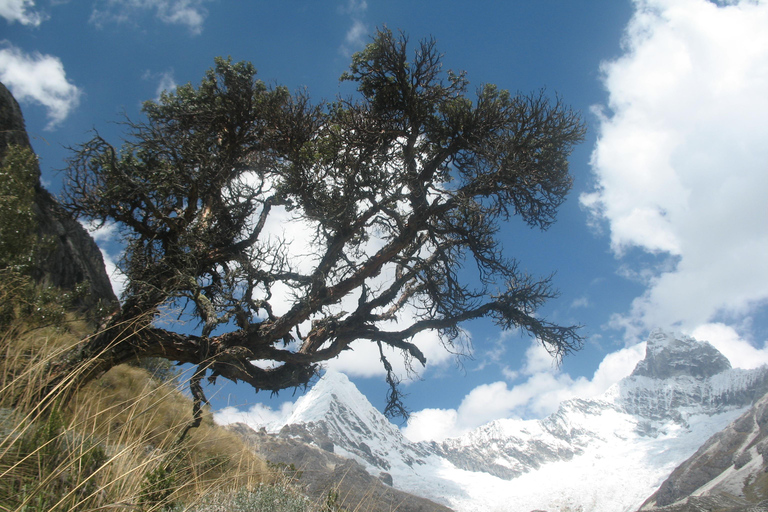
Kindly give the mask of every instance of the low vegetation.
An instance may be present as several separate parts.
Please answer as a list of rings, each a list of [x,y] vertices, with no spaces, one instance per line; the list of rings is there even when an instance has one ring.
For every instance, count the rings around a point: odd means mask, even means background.
[[[87,326],[68,313],[57,323],[47,325],[30,321],[29,317],[15,318],[5,324],[4,334],[0,340],[0,367],[2,375],[0,396],[0,510],[29,511],[68,510],[95,510],[118,505],[137,510],[169,510],[198,500],[199,496],[235,489],[247,490],[274,483],[277,478],[264,462],[252,455],[233,434],[215,425],[207,412],[200,426],[180,441],[180,434],[191,419],[191,401],[179,391],[174,372],[165,372],[160,379],[140,364],[119,366],[82,389],[68,403],[59,405],[54,398],[45,409],[25,398],[35,395],[24,391],[34,388],[45,379],[47,362],[80,340]]]
[[[39,390],[49,380],[52,363],[93,336],[97,328],[72,306],[85,289],[68,291],[39,285],[30,277],[43,240],[35,238],[35,217],[31,214],[36,167],[30,150],[11,146],[0,162],[3,186],[0,196],[0,386],[0,512],[127,510],[148,511],[274,510],[279,511],[342,510],[329,501],[317,504],[300,494],[286,476],[252,454],[236,435],[214,424],[210,411],[204,411],[199,427],[188,430],[192,417],[192,401],[181,392],[184,376],[166,360],[149,358],[118,366],[71,394],[68,389],[78,370],[40,399]]]
[[[23,392],[44,382],[46,363],[79,341],[87,325],[70,312],[53,324],[42,324],[19,316],[4,322],[0,350],[0,511],[89,511],[117,509],[148,511],[276,511],[281,512],[344,511],[337,494],[332,492],[319,502],[303,495],[296,484],[300,471],[287,472],[257,458],[236,435],[214,424],[210,411],[204,411],[202,424],[180,440],[181,434],[192,419],[192,401],[179,391],[184,376],[157,361],[143,361],[133,365],[120,365],[77,392],[69,402],[61,405],[54,400],[44,409],[24,398],[36,394]],[[0,283],[1,293],[7,293],[6,286]]]

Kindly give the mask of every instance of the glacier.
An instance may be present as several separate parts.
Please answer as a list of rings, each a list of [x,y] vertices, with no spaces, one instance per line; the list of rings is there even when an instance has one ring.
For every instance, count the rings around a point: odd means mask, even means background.
[[[362,463],[372,475],[387,475],[395,488],[444,504],[459,512],[529,512],[535,510],[567,512],[626,512],[635,510],[654,492],[675,467],[694,453],[707,439],[744,413],[768,388],[768,368],[736,369],[710,344],[657,329],[648,338],[646,355],[633,372],[596,398],[565,400],[554,414],[540,420],[501,419],[490,422],[456,438],[438,442],[412,442],[365,398],[345,375],[328,371],[308,393],[299,399],[290,417],[269,430],[306,440]]]

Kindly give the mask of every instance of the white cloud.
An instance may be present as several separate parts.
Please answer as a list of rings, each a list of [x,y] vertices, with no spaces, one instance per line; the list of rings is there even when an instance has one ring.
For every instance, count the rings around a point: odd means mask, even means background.
[[[533,375],[539,373],[554,371],[557,362],[541,343],[533,341],[526,351],[522,373],[526,375]]]
[[[127,278],[123,272],[118,267],[115,260],[115,257],[110,254],[103,249],[99,248],[104,261],[105,270],[110,281],[113,291],[118,298],[121,296],[127,285]]]
[[[175,90],[177,86],[173,73],[173,71],[166,71],[160,75],[160,78],[156,92],[157,97],[161,96],[162,92],[168,91],[170,92]]]
[[[0,0],[0,16],[5,18],[9,23],[18,22],[25,25],[39,26],[46,18],[42,13],[31,11],[35,4],[33,0]]]
[[[374,342],[362,340],[351,343],[351,350],[344,351],[338,357],[327,362],[325,366],[329,369],[340,372],[352,377],[381,377],[387,374],[380,360],[380,355],[378,347]],[[425,331],[416,335],[409,341],[417,346],[427,358],[427,368],[432,369],[443,366],[454,360],[456,356],[444,347],[436,331]],[[411,371],[419,372],[423,369],[421,364],[417,361],[411,361],[412,367],[407,367],[405,359],[401,351],[384,345],[384,354],[392,365],[394,371],[405,383],[411,375]],[[401,329],[408,325],[413,318],[405,311],[402,325],[392,327],[396,329]],[[465,353],[469,351],[468,341],[456,348]]]
[[[89,223],[82,223],[84,228],[88,231],[98,245],[103,258],[106,272],[109,278],[113,290],[117,297],[120,297],[127,284],[127,278],[123,272],[117,267],[116,260],[120,257],[110,252],[106,248],[112,245],[117,245],[118,235],[118,228],[116,223],[111,222],[98,226],[95,222]]]
[[[256,430],[264,427],[269,430],[272,425],[281,425],[292,414],[295,405],[294,402],[285,402],[276,410],[259,403],[255,404],[246,410],[241,410],[233,406],[229,406],[214,412],[214,419],[218,424],[225,425],[233,423],[243,423]]]
[[[588,297],[582,296],[572,301],[570,305],[571,309],[584,308],[589,308],[592,306],[591,302]]]
[[[346,56],[349,56],[366,44],[366,38],[369,33],[368,26],[361,20],[367,8],[367,2],[364,0],[349,0],[339,8],[339,12],[344,15],[350,15],[352,23],[345,36],[344,42],[339,49],[340,53]]]
[[[650,253],[672,256],[676,264],[671,268],[656,268],[645,293],[634,301],[630,312],[614,319],[615,324],[641,330],[658,327],[690,330],[720,314],[745,316],[768,299],[768,225],[766,221],[765,192],[768,188],[768,124],[768,72],[768,2],[741,0],[719,6],[707,0],[635,0],[636,12],[626,32],[624,56],[603,65],[604,83],[609,95],[608,108],[599,112],[599,138],[591,158],[597,186],[593,192],[581,196],[582,204],[610,227],[612,249],[620,257],[634,248]]]
[[[149,71],[146,71],[143,76],[143,80],[153,81],[157,81],[158,84],[155,93],[155,101],[159,101],[160,97],[163,92],[174,92],[178,84],[176,83],[173,69],[158,73],[153,73]]]
[[[315,228],[311,223],[280,207],[274,207],[271,212],[263,231],[263,237],[284,246],[291,257],[292,270],[305,274],[312,273],[324,249],[315,242]],[[386,374],[377,344],[368,340],[353,341],[349,350],[345,350],[337,357],[324,363],[328,369],[344,373],[350,377],[379,378]],[[445,348],[435,331],[423,331],[409,340],[416,345],[426,357],[428,368],[439,368],[454,360],[456,352],[468,355],[471,349],[468,332],[458,340],[453,353]],[[384,353],[397,375],[406,383],[412,371],[420,372],[423,366],[417,361],[411,361],[411,368],[400,350],[384,345]],[[280,282],[272,286],[271,306],[276,315],[283,315],[295,304],[294,290]],[[382,323],[379,327],[383,330],[398,331],[412,324],[416,317],[412,308],[405,306],[400,312],[397,321]],[[395,265],[388,265],[375,277],[367,280],[366,285],[373,290],[394,278]],[[333,312],[351,312],[356,309],[359,295],[351,294],[342,298],[339,304],[333,306]],[[385,240],[372,235],[363,250],[366,255],[373,255],[384,246]],[[309,331],[311,322],[299,327],[302,334]]]
[[[47,109],[49,122],[46,129],[52,129],[63,121],[78,104],[81,93],[80,89],[68,81],[62,62],[56,57],[39,53],[27,54],[6,42],[5,47],[0,48],[0,81],[8,87],[19,102],[27,102],[38,103]]]
[[[197,35],[202,32],[204,22],[207,15],[207,10],[203,5],[208,0],[100,0],[91,15],[91,22],[97,25],[102,25],[108,22],[121,23],[129,22],[140,16],[145,11],[152,11],[162,23],[186,26],[192,34]]]
[[[764,342],[762,348],[757,348],[748,340],[743,338],[733,327],[720,323],[709,323],[697,327],[690,335],[696,339],[709,342],[726,357],[730,360],[733,367],[749,369],[758,367],[768,363],[768,341]]]
[[[641,343],[607,355],[600,364],[591,379],[580,377],[575,379],[552,365],[552,359],[537,342],[533,342],[526,354],[521,373],[527,375],[527,380],[511,387],[507,382],[499,381],[478,386],[465,396],[457,409],[427,409],[413,413],[402,432],[412,441],[431,440],[439,441],[449,437],[455,437],[495,419],[518,417],[523,418],[540,418],[555,412],[562,401],[575,397],[588,398],[597,396],[605,392],[610,386],[629,375],[645,354],[645,344]]]
[[[458,427],[458,412],[454,409],[424,409],[411,415],[406,426],[402,430],[403,434],[412,442],[429,441],[429,440],[440,441],[449,438],[457,437],[464,433],[462,429]]]
[[[366,0],[348,0],[345,4],[340,5],[339,10],[342,14],[359,15],[363,14],[367,9],[368,5]]]
[[[354,20],[352,25],[348,31],[345,37],[344,49],[345,53],[350,52],[354,49],[363,46],[365,42],[365,38],[368,34],[368,30],[365,24],[359,20]]]

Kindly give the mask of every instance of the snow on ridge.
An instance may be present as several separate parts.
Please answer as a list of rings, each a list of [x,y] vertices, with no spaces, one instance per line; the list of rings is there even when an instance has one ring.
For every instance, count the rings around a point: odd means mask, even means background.
[[[365,411],[376,410],[368,400],[349,379],[344,373],[328,370],[312,388],[308,393],[298,399],[291,415],[286,419],[285,424],[292,424],[318,422],[325,419],[331,410],[331,405],[334,401],[345,404],[347,408],[356,411]]]
[[[555,510],[567,506],[593,512],[634,511],[674,468],[694,452],[710,436],[720,430],[748,408],[754,396],[768,387],[768,366],[753,370],[724,369],[723,356],[709,344],[658,329],[649,336],[646,359],[654,358],[647,374],[634,374],[621,380],[597,398],[566,400],[555,413],[541,420],[499,419],[479,427],[458,438],[448,439],[441,443],[410,443],[357,389],[344,374],[329,371],[297,404],[286,424],[310,424],[309,429],[331,437],[339,452],[359,460],[373,475],[385,470],[392,476],[396,488],[442,502],[460,512],[495,510],[510,512],[525,512],[535,509]],[[553,493],[552,481],[559,482]]]
[[[690,346],[691,342],[700,343],[692,337],[683,334],[658,328],[651,331],[648,337],[647,344],[648,350],[657,352],[665,349],[669,349],[674,347],[678,341],[685,342],[685,345]]]

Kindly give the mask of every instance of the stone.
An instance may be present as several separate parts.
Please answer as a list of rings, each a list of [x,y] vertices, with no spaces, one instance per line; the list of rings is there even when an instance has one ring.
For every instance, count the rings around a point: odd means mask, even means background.
[[[38,222],[38,235],[45,248],[31,276],[40,284],[53,286],[70,291],[86,282],[88,286],[88,293],[75,305],[85,310],[98,306],[104,306],[108,309],[114,309],[118,303],[105,268],[103,257],[98,246],[83,226],[72,217],[40,183],[40,171],[38,167],[34,209]],[[6,148],[11,144],[31,148],[22,113],[17,101],[6,87],[0,82],[0,155],[4,155]]]

